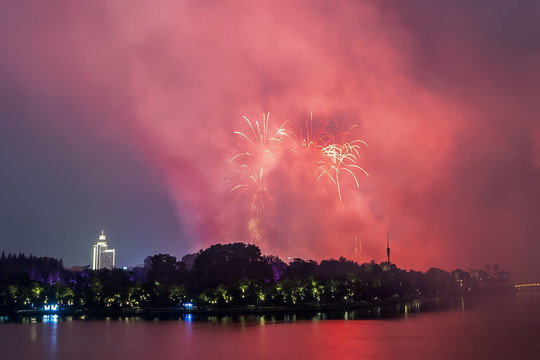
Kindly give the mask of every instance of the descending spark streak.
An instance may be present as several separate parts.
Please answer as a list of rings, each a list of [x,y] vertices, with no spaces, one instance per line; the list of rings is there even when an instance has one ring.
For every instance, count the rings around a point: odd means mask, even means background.
[[[259,243],[263,240],[265,236],[264,231],[264,225],[261,217],[251,217],[248,224],[248,231],[250,238],[253,242],[259,242]]]
[[[265,208],[265,201],[268,201],[275,214],[275,209],[269,191],[269,179],[265,176],[263,168],[261,167],[259,172],[255,171],[250,167],[245,164],[241,167],[249,173],[248,182],[240,184],[231,189],[228,193],[231,195],[236,192],[236,196],[234,197],[233,204],[244,193],[251,193],[251,215],[258,214],[262,214]]]
[[[258,121],[255,121],[255,126],[246,116],[242,116],[247,123],[251,130],[252,138],[244,133],[239,131],[234,131],[234,133],[240,136],[247,141],[249,145],[253,148],[253,152],[246,152],[240,153],[233,157],[230,161],[233,161],[243,156],[246,156],[254,161],[266,161],[272,157],[272,152],[276,150],[281,138],[285,134],[284,123],[273,136],[269,136],[268,131],[269,117],[269,113],[263,115],[263,120],[261,125]]]
[[[361,140],[354,140],[347,143],[347,138],[351,135],[352,131],[356,126],[354,124],[349,130],[344,130],[335,136],[331,136],[329,143],[321,149],[322,157],[318,162],[316,171],[318,180],[323,176],[327,176],[332,182],[336,184],[339,199],[342,203],[340,177],[340,173],[344,172],[349,173],[354,180],[358,188],[359,186],[358,179],[353,170],[361,170],[366,176],[370,176],[364,169],[357,164],[360,153],[360,145],[368,146],[367,143]]]
[[[297,153],[306,150],[310,150],[319,151],[321,147],[331,135],[326,130],[329,121],[319,121],[314,131],[312,114],[308,123],[306,119],[306,130],[305,137],[301,129],[300,129],[290,122],[291,128],[289,131],[285,131],[285,135],[292,141],[294,145],[291,149],[292,151]]]
[[[292,152],[295,156],[297,161],[302,165],[309,168],[316,174],[317,169],[316,165],[322,156],[322,150],[326,145],[326,143],[331,136],[326,129],[329,121],[319,121],[316,126],[314,126],[312,114],[311,113],[310,119],[305,122],[305,135],[301,128],[297,127],[291,122],[286,122],[291,127],[284,132],[283,142],[286,148]]]
[[[323,176],[328,176],[336,185],[340,202],[342,202],[341,189],[339,176],[341,172],[346,172],[350,174],[359,188],[359,183],[353,169],[357,169],[363,172],[366,176],[370,176],[363,168],[357,165],[357,162],[359,154],[359,147],[358,142],[367,146],[365,142],[356,139],[355,141],[339,145],[340,144],[331,144],[326,146],[321,150],[324,155],[324,159],[319,162],[317,181]]]

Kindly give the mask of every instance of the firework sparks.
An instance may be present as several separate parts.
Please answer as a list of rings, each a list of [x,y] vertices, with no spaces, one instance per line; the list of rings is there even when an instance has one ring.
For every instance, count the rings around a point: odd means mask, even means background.
[[[340,202],[342,202],[340,179],[340,173],[345,172],[351,175],[355,182],[357,187],[359,187],[359,183],[354,171],[355,169],[363,172],[366,176],[370,176],[364,169],[357,164],[359,153],[360,144],[367,145],[364,141],[356,140],[349,143],[339,144],[331,144],[326,146],[322,149],[323,159],[319,161],[317,171],[318,173],[317,180],[326,175],[336,185]]]
[[[296,127],[292,122],[288,122],[290,128],[284,132],[286,141],[286,146],[291,152],[295,154],[297,161],[305,167],[311,169],[315,175],[317,172],[318,164],[323,154],[322,150],[323,150],[331,136],[327,131],[328,121],[320,121],[314,126],[312,114],[311,112],[310,120],[306,120],[305,133],[304,133],[301,128]]]
[[[249,128],[249,132],[233,131],[240,136],[248,146],[247,151],[241,152],[233,157],[230,161],[239,164],[242,180],[228,192],[235,204],[239,198],[244,196],[250,198],[250,218],[247,229],[250,239],[259,242],[264,239],[264,218],[266,210],[269,206],[276,213],[270,190],[270,176],[274,166],[279,166],[279,155],[286,150],[293,154],[298,162],[310,167],[317,183],[322,178],[326,178],[336,185],[339,201],[342,202],[342,187],[340,181],[344,173],[350,174],[358,188],[359,183],[356,173],[363,172],[366,176],[370,176],[358,163],[361,147],[368,145],[362,140],[348,140],[355,126],[334,135],[328,130],[329,122],[324,120],[318,121],[315,125],[312,114],[306,123],[304,131],[289,121],[284,123],[275,133],[269,134],[269,114],[263,114],[262,122],[257,121],[251,122],[247,117],[243,117]]]
[[[250,136],[243,132],[237,131],[233,133],[242,137],[249,145],[251,151],[242,152],[233,157],[230,161],[232,162],[237,161],[241,163],[241,168],[245,174],[245,181],[231,189],[229,194],[234,196],[233,204],[243,194],[250,194],[251,198],[251,216],[262,216],[265,209],[265,203],[269,204],[271,208],[275,211],[269,191],[269,186],[270,182],[267,169],[271,167],[270,162],[274,155],[273,153],[278,149],[285,132],[283,124],[273,135],[269,135],[269,114],[263,114],[262,124],[257,121],[253,123],[246,117],[243,117],[247,123],[251,131]]]
[[[248,230],[249,236],[251,241],[255,243],[261,243],[264,239],[265,236],[264,231],[264,224],[261,217],[251,217],[248,223]]]
[[[355,140],[348,142],[348,138],[352,133],[354,126],[346,130],[343,123],[343,130],[335,136],[328,131],[329,121],[319,121],[315,127],[311,113],[310,120],[306,122],[305,134],[298,128],[291,124],[291,129],[285,133],[290,145],[290,149],[296,156],[299,162],[311,168],[316,177],[317,182],[323,177],[327,177],[336,185],[339,199],[341,203],[342,201],[340,178],[340,174],[344,172],[350,174],[359,188],[359,183],[355,171],[359,170],[369,177],[369,175],[363,168],[358,165],[361,145],[368,146],[367,143],[361,140]]]
[[[250,167],[244,164],[242,168],[248,172],[248,182],[237,185],[229,191],[230,196],[236,193],[233,200],[234,204],[242,194],[246,193],[251,195],[251,215],[263,213],[265,208],[265,202],[267,202],[275,212],[271,196],[270,197],[269,186],[270,181],[263,171],[265,170],[261,167],[259,171],[255,171]]]
[[[302,130],[294,125],[292,122],[288,122],[292,128],[284,132],[286,134],[287,138],[291,140],[293,144],[290,148],[293,152],[298,153],[304,151],[320,151],[320,150],[331,136],[326,129],[328,125],[328,121],[319,121],[314,127],[312,113],[308,122],[306,119],[306,127],[305,136]]]
[[[251,137],[240,131],[234,131],[234,133],[240,136],[245,140],[246,140],[252,149],[252,151],[243,152],[238,154],[231,159],[231,162],[242,157],[246,157],[250,159],[251,162],[265,162],[271,158],[273,154],[272,154],[278,147],[281,137],[285,134],[284,125],[279,128],[273,136],[269,136],[268,128],[269,120],[269,113],[263,115],[263,119],[261,124],[257,121],[253,124],[246,116],[242,116],[247,123],[251,131]]]

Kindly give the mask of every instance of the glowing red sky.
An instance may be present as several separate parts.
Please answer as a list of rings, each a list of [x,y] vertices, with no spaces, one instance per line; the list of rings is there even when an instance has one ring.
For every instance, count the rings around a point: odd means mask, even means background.
[[[431,266],[447,269],[477,267],[493,262],[514,273],[519,280],[540,278],[540,220],[540,126],[538,106],[540,43],[539,6],[534,2],[448,2],[447,6],[439,2],[297,1],[276,2],[222,1],[163,1],[158,4],[128,1],[54,2],[42,3],[3,2],[0,6],[1,84],[0,163],[6,175],[0,181],[9,194],[0,205],[4,237],[0,237],[0,249],[63,257],[67,265],[89,263],[90,245],[103,226],[125,266],[140,263],[145,255],[168,251],[178,257],[216,242],[246,241],[246,215],[241,204],[232,205],[225,186],[234,169],[228,160],[242,147],[234,130],[246,130],[242,115],[256,121],[270,111],[270,126],[276,128],[287,119],[301,126],[313,111],[315,119],[336,120],[358,125],[353,134],[370,145],[361,152],[360,165],[370,173],[370,178],[359,175],[360,189],[346,179],[341,204],[333,188],[301,176],[293,161],[285,159],[272,172],[272,190],[277,214],[266,216],[264,252],[303,258],[353,257],[354,237],[363,234],[361,260],[384,260],[386,233],[390,234],[393,261],[401,267],[424,270]]]

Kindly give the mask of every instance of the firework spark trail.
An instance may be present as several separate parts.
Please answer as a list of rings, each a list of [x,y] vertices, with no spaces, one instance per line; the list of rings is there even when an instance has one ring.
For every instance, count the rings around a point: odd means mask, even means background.
[[[268,130],[269,118],[269,113],[263,115],[263,120],[261,124],[257,121],[253,124],[246,116],[242,116],[247,123],[251,130],[251,137],[240,131],[234,131],[234,133],[245,139],[252,148],[253,152],[243,152],[238,154],[231,159],[231,162],[244,156],[252,160],[250,162],[258,162],[261,166],[260,162],[266,162],[273,156],[273,152],[278,149],[278,144],[285,133],[284,124],[279,128],[273,136],[269,136]]]
[[[229,195],[236,193],[233,203],[244,193],[251,194],[251,216],[257,211],[262,217],[265,207],[266,200],[275,212],[269,190],[269,184],[268,171],[264,170],[269,168],[274,152],[278,150],[281,139],[285,133],[284,124],[279,128],[273,136],[269,135],[268,124],[269,126],[269,113],[263,115],[262,124],[257,121],[253,123],[245,116],[243,118],[247,123],[251,131],[250,136],[245,133],[238,131],[233,132],[242,137],[249,145],[252,151],[242,152],[233,157],[230,162],[239,161],[243,170],[246,174],[244,183],[238,185],[231,189]]]
[[[257,216],[252,216],[249,221],[248,224],[248,228],[247,230],[250,238],[253,242],[260,243],[264,240],[265,235],[264,230],[264,224],[262,218]]]
[[[336,185],[340,202],[342,202],[340,179],[340,173],[345,172],[350,174],[359,188],[359,183],[354,170],[361,170],[366,176],[370,176],[364,169],[357,164],[360,155],[359,150],[361,145],[368,146],[364,141],[359,140],[347,141],[356,125],[353,125],[350,129],[345,129],[345,122],[341,132],[336,135],[332,135],[328,130],[329,125],[329,121],[320,121],[314,127],[312,113],[309,121],[306,121],[306,127],[305,134],[291,123],[291,129],[284,133],[291,144],[290,149],[297,157],[298,161],[306,165],[310,166],[316,177],[316,182],[326,176]]]
[[[264,172],[264,168],[261,167],[259,171],[255,171],[252,167],[243,164],[242,168],[249,173],[248,180],[247,182],[234,186],[229,192],[230,195],[236,194],[233,200],[234,204],[240,196],[245,193],[251,194],[251,216],[263,214],[265,207],[265,201],[267,201],[275,213],[275,210],[269,190],[269,185],[270,181]]]
[[[296,153],[304,151],[313,151],[318,152],[326,144],[327,140],[331,137],[330,133],[326,130],[329,122],[325,120],[318,122],[316,127],[313,126],[313,118],[311,113],[310,120],[306,120],[306,127],[305,136],[300,128],[297,127],[290,121],[285,124],[290,124],[291,128],[287,131],[284,132],[285,136],[292,141],[293,146],[289,147],[290,150]]]
[[[324,120],[320,121],[314,126],[313,118],[311,113],[310,119],[305,122],[305,132],[290,121],[285,124],[289,126],[284,133],[284,136],[281,140],[286,148],[294,154],[296,161],[304,167],[311,169],[311,172],[316,175],[318,166],[317,165],[323,155],[322,151],[331,137],[331,136],[326,129],[328,125],[328,121]]]
[[[325,146],[322,150],[323,155],[323,160],[319,161],[317,170],[318,172],[317,180],[326,175],[336,185],[340,202],[342,202],[340,179],[340,173],[345,172],[349,173],[355,181],[357,187],[359,187],[359,182],[353,170],[357,169],[363,172],[366,176],[370,176],[364,169],[357,164],[359,153],[360,144],[367,145],[364,141],[356,140],[351,142],[342,144],[332,144]]]

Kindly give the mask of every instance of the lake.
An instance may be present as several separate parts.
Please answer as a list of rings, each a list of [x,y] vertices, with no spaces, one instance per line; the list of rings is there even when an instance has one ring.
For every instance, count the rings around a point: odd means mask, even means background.
[[[0,317],[0,331],[1,359],[227,359],[489,359],[540,359],[540,296],[503,296],[490,298],[417,301],[349,312],[308,313],[255,316],[199,316],[187,315],[169,319],[118,318],[92,319],[60,318],[54,315],[16,319]]]

